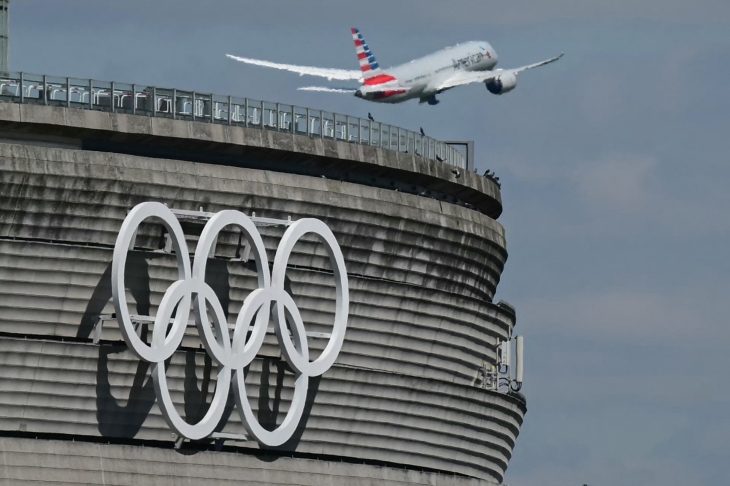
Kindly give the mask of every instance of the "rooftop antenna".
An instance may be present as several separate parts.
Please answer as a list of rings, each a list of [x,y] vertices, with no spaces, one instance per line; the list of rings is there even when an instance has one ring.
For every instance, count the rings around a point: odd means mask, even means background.
[[[8,61],[9,55],[9,8],[10,0],[0,0],[0,72],[5,73],[9,71]]]

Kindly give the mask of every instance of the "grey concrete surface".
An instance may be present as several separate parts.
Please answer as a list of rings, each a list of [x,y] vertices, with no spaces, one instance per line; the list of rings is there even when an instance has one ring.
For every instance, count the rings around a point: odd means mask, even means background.
[[[458,473],[491,481],[500,481],[508,464],[525,410],[521,403],[505,395],[475,387],[341,365],[337,362],[320,380],[312,380],[302,421],[294,437],[279,450],[391,463]],[[158,408],[146,365],[124,347],[0,337],[0,430],[173,442],[173,437]],[[215,386],[216,369],[202,350],[188,349],[176,352],[167,366],[168,387],[181,415],[193,423],[201,418]],[[247,393],[254,412],[262,423],[272,424],[273,409],[278,411],[280,421],[288,409],[292,394],[293,375],[282,372],[281,360],[262,358],[253,362],[246,376]],[[245,433],[237,413],[233,412],[222,431],[228,433]],[[246,443],[239,447],[258,449],[256,444]]]
[[[472,172],[461,170],[458,179],[451,171],[454,167],[437,161],[410,154],[380,148],[271,131],[224,125],[59,107],[9,103],[0,103],[0,131],[65,137],[71,140],[93,139],[129,143],[146,144],[233,155],[258,155],[274,160],[293,160],[300,164],[324,167],[335,167],[342,170],[387,177],[419,185],[460,198],[496,218],[502,211],[500,190],[495,182]]]
[[[504,231],[501,225],[487,216],[461,207],[407,194],[353,184],[272,172],[121,155],[9,144],[0,146],[0,192],[3,202],[0,218],[0,236],[113,245],[121,223],[129,209],[141,201],[156,200],[178,209],[217,211],[224,208],[236,208],[262,216],[278,218],[318,217],[324,220],[337,236],[352,274],[397,281],[489,299],[493,296],[506,258]],[[315,255],[292,261],[295,265],[322,267],[325,254],[320,249]]]
[[[303,486],[487,486],[495,483],[451,475],[330,461],[281,457],[276,459],[224,452],[201,452],[191,455],[183,455],[168,449],[142,448],[136,446],[31,439],[3,438],[0,442],[0,485],[5,486],[40,484],[48,485],[165,486],[187,486],[201,484],[212,486],[240,485]]]
[[[0,147],[0,432],[25,436],[1,439],[6,481],[95,483],[99,478],[109,484],[190,484],[202,477],[223,484],[240,473],[253,475],[252,484],[492,484],[501,482],[527,409],[524,402],[512,396],[481,389],[473,383],[483,362],[495,363],[495,343],[511,334],[516,316],[491,302],[507,257],[504,228],[487,215],[452,204],[376,187],[286,173],[74,149],[72,142],[59,148],[39,143],[38,133],[28,141],[12,139]],[[110,267],[112,248],[126,212],[139,202],[161,201],[174,208],[215,212],[226,208],[278,219],[320,218],[332,229],[344,252],[350,285],[351,311],[347,336],[337,363],[320,379],[312,381],[303,423],[284,451],[381,464],[344,466],[327,460],[281,459],[262,465],[253,455],[217,452],[186,455],[141,444],[169,444],[174,440],[156,405],[148,367],[127,351],[115,321],[104,326],[101,346],[91,343],[97,315],[111,314]],[[309,331],[328,332],[334,311],[334,285],[327,256],[315,240],[303,239],[292,252],[287,284]],[[126,278],[131,313],[154,316],[162,296],[177,275],[173,257],[157,251],[163,243],[159,225],[141,226]],[[167,368],[168,383],[179,412],[191,422],[201,417],[215,387],[216,367],[201,348],[196,329],[191,327]],[[288,409],[293,383],[273,335],[269,337],[246,375],[248,397],[261,422],[273,425]],[[116,137],[147,130],[123,125],[144,123],[135,117],[39,107],[21,108],[16,121],[0,121],[0,130],[28,128],[62,138],[69,134],[57,128],[104,131]],[[248,292],[256,287],[255,265],[233,259],[240,250],[237,232],[223,232],[206,276],[233,322]],[[352,153],[358,146],[331,142],[302,151],[335,150],[323,156],[361,163],[373,155],[384,165],[401,163],[400,155]],[[201,139],[190,122],[150,121],[148,139]],[[238,143],[273,150],[281,134],[256,131],[261,139],[223,142],[214,138],[236,127],[210,126],[211,150]],[[29,440],[30,435],[136,442],[129,446]],[[261,228],[271,263],[283,229]],[[223,432],[243,433],[243,427],[233,406]],[[22,469],[19,457],[29,447],[30,460],[48,468]],[[187,242],[192,253],[200,227],[186,225]],[[440,176],[411,157],[415,168],[438,180]],[[315,357],[327,342],[313,339],[309,343]],[[221,465],[231,476],[219,476],[206,465]],[[236,444],[239,451],[257,451],[257,443]],[[139,467],[129,457],[157,457]],[[180,477],[164,476],[173,463]],[[94,462],[84,458],[91,449],[99,451]],[[448,474],[419,472],[423,467]],[[288,147],[299,155],[295,139]]]
[[[505,340],[514,324],[513,317],[494,304],[410,285],[349,276],[351,305],[348,333],[338,363],[467,384],[471,383],[485,360],[494,363],[496,339]],[[111,249],[24,241],[0,240],[0,328],[7,333],[87,339],[93,338],[96,315],[114,313],[111,302],[110,279]],[[130,267],[137,271],[127,279],[130,313],[154,316],[166,289],[176,280],[177,270],[174,257],[135,251],[130,257]],[[298,269],[289,269],[290,288],[309,331],[330,332],[334,313],[334,289],[332,275]],[[256,285],[256,272],[238,262],[211,261],[210,266],[219,276],[208,279],[218,293],[232,324],[246,296]],[[123,340],[115,322],[103,327],[102,339],[109,341]],[[186,345],[196,349],[200,344],[195,328],[190,328]],[[316,339],[309,344],[316,357],[326,342]],[[267,342],[273,353],[279,349],[272,335]]]

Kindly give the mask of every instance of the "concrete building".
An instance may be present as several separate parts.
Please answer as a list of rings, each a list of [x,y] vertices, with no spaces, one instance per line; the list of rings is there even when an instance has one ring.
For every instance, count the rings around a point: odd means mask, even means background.
[[[510,339],[516,320],[512,307],[491,302],[507,257],[504,230],[496,220],[503,209],[498,184],[471,171],[444,163],[444,148],[400,131],[377,129],[358,119],[356,132],[348,116],[340,138],[336,119],[330,137],[322,113],[290,107],[289,119],[277,104],[275,125],[267,125],[263,102],[258,116],[246,99],[243,118],[234,116],[232,100],[129,85],[73,82],[17,74],[3,81],[0,111],[0,484],[271,485],[485,485],[502,483],[527,407],[521,395],[483,386],[485,365],[497,365],[499,342]],[[154,200],[180,210],[215,212],[227,209],[283,220],[315,217],[327,223],[339,242],[346,262],[351,301],[347,335],[336,363],[321,377],[310,380],[304,415],[293,439],[278,448],[262,448],[254,441],[242,441],[244,430],[230,398],[219,436],[200,441],[177,442],[158,407],[149,365],[128,350],[113,317],[110,282],[112,251],[122,222],[132,206]],[[288,285],[309,331],[327,333],[334,310],[333,271],[320,244],[306,239],[297,244],[289,262]],[[127,265],[127,294],[134,314],[154,316],[164,293],[176,278],[175,257],[164,251],[165,238],[158,224],[142,226]],[[216,385],[216,368],[192,326],[167,366],[167,382],[179,413],[191,423],[203,416]],[[261,423],[273,427],[290,406],[293,382],[274,335],[267,335],[263,348],[247,372],[248,398]],[[222,233],[205,277],[233,320],[256,283],[256,269],[236,231]],[[271,261],[284,229],[278,226],[260,227]],[[185,232],[192,249],[202,226],[186,221]],[[327,340],[309,339],[315,358]]]

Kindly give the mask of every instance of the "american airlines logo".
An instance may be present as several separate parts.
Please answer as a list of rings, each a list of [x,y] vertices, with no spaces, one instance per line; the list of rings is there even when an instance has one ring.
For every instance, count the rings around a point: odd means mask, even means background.
[[[291,224],[283,235],[275,256],[271,274],[263,240],[252,219],[239,211],[229,210],[219,212],[209,219],[200,236],[192,265],[182,227],[175,214],[165,205],[155,202],[147,202],[138,205],[131,210],[123,223],[115,245],[112,267],[112,294],[119,327],[129,348],[141,359],[154,364],[152,373],[158,404],[167,423],[180,437],[195,440],[210,437],[221,421],[231,385],[240,417],[250,437],[267,446],[279,446],[291,438],[298,426],[305,406],[309,378],[321,375],[331,367],[340,352],[346,331],[349,308],[348,280],[342,252],[332,232],[322,221],[315,219],[302,219]],[[166,290],[154,319],[151,344],[147,344],[137,335],[128,307],[125,289],[125,270],[128,251],[132,248],[139,225],[147,219],[162,223],[170,236],[178,268],[178,279]],[[294,246],[307,233],[316,236],[327,252],[333,269],[336,291],[334,326],[327,345],[317,360],[310,361],[307,335],[301,315],[292,297],[284,288],[287,265]],[[199,336],[207,352],[218,366],[219,370],[214,396],[206,415],[196,424],[187,423],[175,409],[167,383],[165,363],[181,344],[189,321],[191,305]],[[295,373],[294,395],[287,414],[280,426],[273,430],[266,430],[258,421],[247,398],[244,368],[252,363],[263,343],[271,316],[283,357]],[[245,298],[234,326],[229,325],[222,305],[212,288],[205,282],[206,266],[220,233],[226,227],[238,228],[250,243],[258,272],[258,287]]]
[[[484,54],[480,53],[478,53],[459,59],[452,59],[452,64],[455,70],[461,69],[463,67],[467,67],[471,66],[480,62],[484,59]]]

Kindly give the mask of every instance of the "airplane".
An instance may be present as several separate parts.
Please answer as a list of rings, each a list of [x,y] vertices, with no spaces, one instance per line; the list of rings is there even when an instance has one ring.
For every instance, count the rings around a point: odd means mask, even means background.
[[[351,30],[361,70],[351,70],[292,65],[242,57],[227,54],[228,57],[244,63],[294,72],[303,75],[310,75],[339,80],[358,80],[361,84],[360,88],[310,86],[298,88],[298,90],[353,94],[357,97],[369,101],[385,103],[399,103],[412,99],[419,99],[419,103],[439,104],[436,95],[453,88],[473,83],[484,83],[491,94],[502,95],[516,88],[517,75],[527,70],[557,61],[563,54],[548,60],[514,69],[494,69],[499,59],[497,53],[487,41],[472,41],[448,47],[410,62],[387,69],[381,69],[375,57],[357,28]]]

